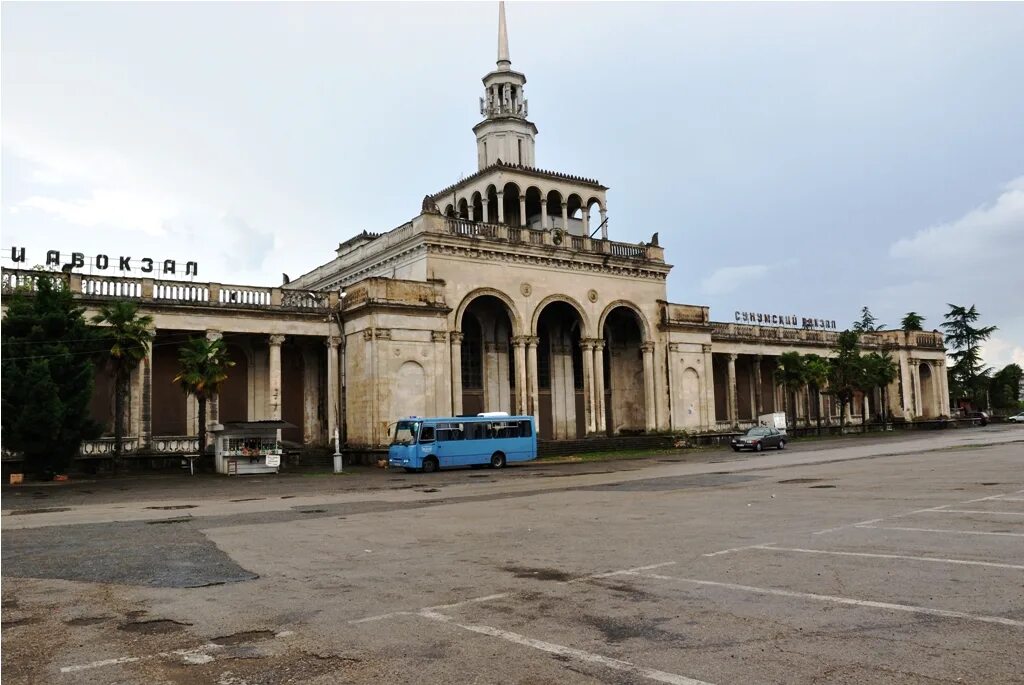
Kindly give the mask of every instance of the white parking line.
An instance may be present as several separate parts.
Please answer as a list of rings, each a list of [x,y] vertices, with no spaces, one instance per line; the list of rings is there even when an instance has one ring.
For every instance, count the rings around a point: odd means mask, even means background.
[[[713,581],[677,577],[646,573],[631,574],[639,577],[716,587],[754,593],[820,601],[824,601],[853,606],[875,608],[982,622],[1024,628],[1024,622],[997,616],[977,615],[947,610],[842,597],[769,588],[765,588]]]
[[[766,543],[760,543],[753,545],[731,548],[709,553],[702,554],[703,557],[711,557],[757,548],[763,545],[770,545],[775,543],[770,542]]]
[[[440,613],[425,610],[418,613],[421,617],[449,624],[465,630],[505,640],[517,644],[560,656],[613,669],[658,682],[674,685],[711,685],[710,683],[667,672],[636,665],[630,662],[604,656],[569,647],[527,637],[520,634],[485,625],[460,623],[451,617]]]
[[[1024,533],[999,532],[981,531],[975,531],[952,529],[937,529],[910,527],[859,525],[858,528],[867,529],[897,531],[918,532],[952,534],[972,535],[1002,536],[1007,537],[1024,537]]]
[[[764,545],[751,548],[759,550],[828,555],[873,558],[898,559],[918,561],[999,568],[1024,571],[1024,565],[1020,565],[992,562],[929,557],[893,554],[857,552],[781,547]]]
[[[1024,498],[1018,497],[1014,497],[1003,496],[995,498],[1001,501],[1024,502]]]
[[[1005,516],[1024,516],[1024,512],[1008,512],[1000,511],[978,510],[948,509],[943,509],[941,510],[937,510],[931,513],[947,513],[970,514],[985,514]]]

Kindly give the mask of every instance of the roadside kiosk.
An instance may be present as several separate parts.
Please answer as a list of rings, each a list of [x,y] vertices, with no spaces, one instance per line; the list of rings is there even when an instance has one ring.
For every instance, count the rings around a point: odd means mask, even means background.
[[[282,455],[281,430],[294,427],[291,423],[279,420],[265,420],[246,422],[228,422],[213,428],[215,435],[215,465],[217,473],[228,475],[260,474],[279,473]]]

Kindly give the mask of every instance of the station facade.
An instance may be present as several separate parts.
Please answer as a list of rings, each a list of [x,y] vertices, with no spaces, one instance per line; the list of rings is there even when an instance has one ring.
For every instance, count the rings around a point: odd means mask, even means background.
[[[593,179],[535,167],[536,126],[528,118],[525,75],[511,69],[504,12],[500,6],[497,68],[485,75],[476,134],[478,169],[473,175],[423,198],[419,215],[388,232],[360,234],[340,244],[332,260],[276,288],[70,274],[70,287],[90,311],[112,299],[132,299],[155,320],[154,348],[135,373],[127,409],[131,448],[160,452],[192,451],[198,432],[196,404],[174,384],[178,345],[193,334],[224,338],[236,366],[210,409],[209,423],[280,418],[296,426],[283,434],[286,441],[310,446],[329,443],[337,431],[350,448],[376,447],[388,441],[388,425],[400,417],[504,411],[536,416],[540,438],[558,440],[652,432],[729,430],[755,424],[759,415],[784,409],[783,391],[773,379],[778,357],[789,350],[831,357],[838,332],[776,323],[790,318],[768,314],[715,323],[706,306],[668,302],[666,280],[672,268],[655,234],[643,243],[618,242],[609,238],[608,189]],[[882,331],[861,336],[865,351],[889,349],[900,370],[888,393],[889,415],[911,420],[949,416],[945,349],[938,332]],[[816,404],[803,395],[795,404],[799,423],[838,422],[838,404],[826,395]],[[111,380],[99,372],[93,414],[111,425]],[[31,283],[33,272],[4,269],[4,289]],[[868,400],[869,418],[880,409],[877,396]],[[850,420],[859,421],[863,405],[858,398]],[[89,449],[109,449],[102,441]]]

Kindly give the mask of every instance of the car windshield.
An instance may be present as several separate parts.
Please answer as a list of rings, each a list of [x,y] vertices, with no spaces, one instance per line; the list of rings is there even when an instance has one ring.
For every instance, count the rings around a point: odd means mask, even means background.
[[[747,431],[746,436],[749,437],[762,437],[768,435],[769,433],[768,429],[762,428],[752,428]]]
[[[414,443],[419,429],[420,423],[415,421],[398,421],[394,426],[391,443],[393,445],[410,445]]]

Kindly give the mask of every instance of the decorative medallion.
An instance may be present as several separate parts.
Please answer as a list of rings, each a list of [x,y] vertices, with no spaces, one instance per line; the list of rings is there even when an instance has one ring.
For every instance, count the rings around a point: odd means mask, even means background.
[[[532,292],[532,288],[531,283],[523,282],[520,287],[521,294],[526,297],[530,296]]]
[[[598,299],[598,294],[596,290],[590,289],[587,294],[588,299],[593,303],[596,303]]]

